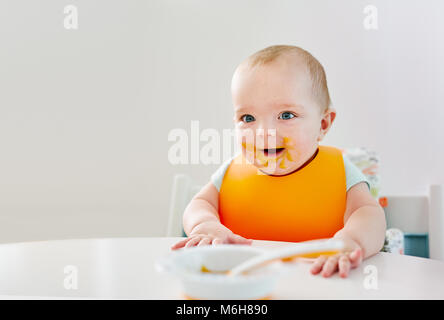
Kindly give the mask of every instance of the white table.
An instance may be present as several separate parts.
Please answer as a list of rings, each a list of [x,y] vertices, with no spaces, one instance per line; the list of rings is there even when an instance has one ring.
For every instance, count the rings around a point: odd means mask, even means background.
[[[6,299],[25,298],[77,298],[160,299],[183,299],[179,281],[169,275],[156,272],[154,264],[157,258],[168,254],[170,246],[183,238],[110,238],[108,239],[86,239],[0,244],[0,298]],[[440,261],[386,253],[379,253],[363,262],[359,268],[352,270],[348,278],[342,279],[336,274],[330,278],[309,274],[310,263],[299,263],[284,277],[278,282],[271,299],[444,299],[444,263]],[[272,248],[288,245],[288,243],[260,241],[254,241],[253,246]],[[364,273],[368,265],[369,270],[371,274]],[[77,288],[72,287],[77,278]],[[373,287],[377,278],[377,290]]]

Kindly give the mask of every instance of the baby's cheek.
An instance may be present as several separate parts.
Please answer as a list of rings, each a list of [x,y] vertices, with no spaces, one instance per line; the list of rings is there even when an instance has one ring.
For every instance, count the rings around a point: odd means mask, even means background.
[[[236,141],[239,146],[250,146],[254,145],[255,140],[254,131],[250,129],[244,129],[238,128],[238,130],[236,130]]]
[[[286,147],[288,155],[287,154],[286,160],[290,162],[294,162],[298,163],[306,161],[305,157],[306,158],[311,156],[313,152],[316,148],[316,144],[310,139],[306,139],[302,137],[289,137],[283,141],[288,140]]]

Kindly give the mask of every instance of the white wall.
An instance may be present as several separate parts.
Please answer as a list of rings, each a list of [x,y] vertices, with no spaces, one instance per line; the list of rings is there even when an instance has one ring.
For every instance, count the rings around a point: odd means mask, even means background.
[[[329,1],[237,1],[179,0],[137,1],[81,0],[71,1],[49,0],[44,1],[0,0],[0,241],[99,236],[161,236],[165,231],[173,174],[188,173],[199,183],[205,183],[218,165],[171,165],[168,161],[168,133],[175,128],[185,128],[189,133],[191,120],[200,120],[200,128],[232,128],[232,114],[229,89],[231,76],[237,64],[253,52],[272,44],[294,44],[309,50],[325,67],[333,103],[338,112],[334,126],[324,143],[342,147],[365,146],[377,151],[381,158],[382,193],[393,195],[425,194],[430,183],[443,183],[444,148],[440,127],[443,119],[444,55],[444,1],[375,0],[370,2],[353,0]],[[63,6],[75,4],[79,11],[79,30],[63,29]],[[379,30],[364,30],[364,7],[369,3],[378,7]]]

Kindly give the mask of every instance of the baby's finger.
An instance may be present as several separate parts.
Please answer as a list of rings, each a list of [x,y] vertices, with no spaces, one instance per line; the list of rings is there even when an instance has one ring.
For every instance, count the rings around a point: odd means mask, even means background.
[[[202,246],[211,244],[212,239],[207,237],[204,238],[199,242],[197,246]]]
[[[346,255],[342,255],[339,259],[338,264],[339,271],[339,275],[343,278],[347,277],[348,274],[351,266],[351,263],[349,259]]]
[[[174,250],[184,247],[186,243],[190,240],[190,238],[186,238],[182,240],[181,240],[173,245],[171,246],[171,250]]]
[[[323,266],[327,259],[327,257],[325,256],[319,256],[313,263],[313,264],[310,270],[312,274],[317,274],[321,271]]]
[[[223,244],[223,240],[219,238],[214,238],[212,241],[212,245],[216,245]]]
[[[239,235],[233,234],[232,234],[227,237],[228,243],[237,244],[235,243],[242,244],[251,244],[252,242],[252,240],[251,239],[247,239]]]
[[[351,264],[352,269],[353,268],[357,268],[355,267],[359,266],[362,261],[362,250],[359,248],[355,250],[349,255]]]
[[[337,270],[338,266],[338,261],[339,257],[337,256],[332,256],[328,258],[324,265],[321,273],[323,277],[328,277],[330,276]]]
[[[188,243],[184,246],[187,247],[191,247],[196,245],[202,238],[202,236],[196,236],[192,238],[187,242]]]

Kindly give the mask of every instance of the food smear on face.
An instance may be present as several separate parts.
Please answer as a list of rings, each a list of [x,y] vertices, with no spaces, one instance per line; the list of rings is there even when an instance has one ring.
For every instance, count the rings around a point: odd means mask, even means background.
[[[291,156],[290,152],[288,151],[287,150],[286,156],[287,160],[292,161],[294,161],[292,157]]]
[[[242,145],[247,151],[256,151],[256,149],[254,145],[250,143],[243,142]]]
[[[291,145],[290,146],[291,138],[289,137],[283,137],[283,145],[280,147],[272,150],[284,149],[282,153],[277,156],[276,152],[271,152],[259,149],[252,143],[242,142],[242,146],[245,150],[253,153],[255,158],[261,166],[268,168],[269,167],[276,167],[277,161],[281,160],[279,164],[279,168],[286,169],[288,165],[285,160],[290,162],[294,161],[289,149],[293,149]]]
[[[280,163],[279,167],[282,169],[288,168],[285,166],[285,158],[283,158]]]
[[[291,155],[289,149],[293,149],[291,145],[290,144],[291,139],[288,137],[284,137],[283,139],[283,143],[286,150],[286,152],[285,156],[288,161],[294,161],[294,160]]]

